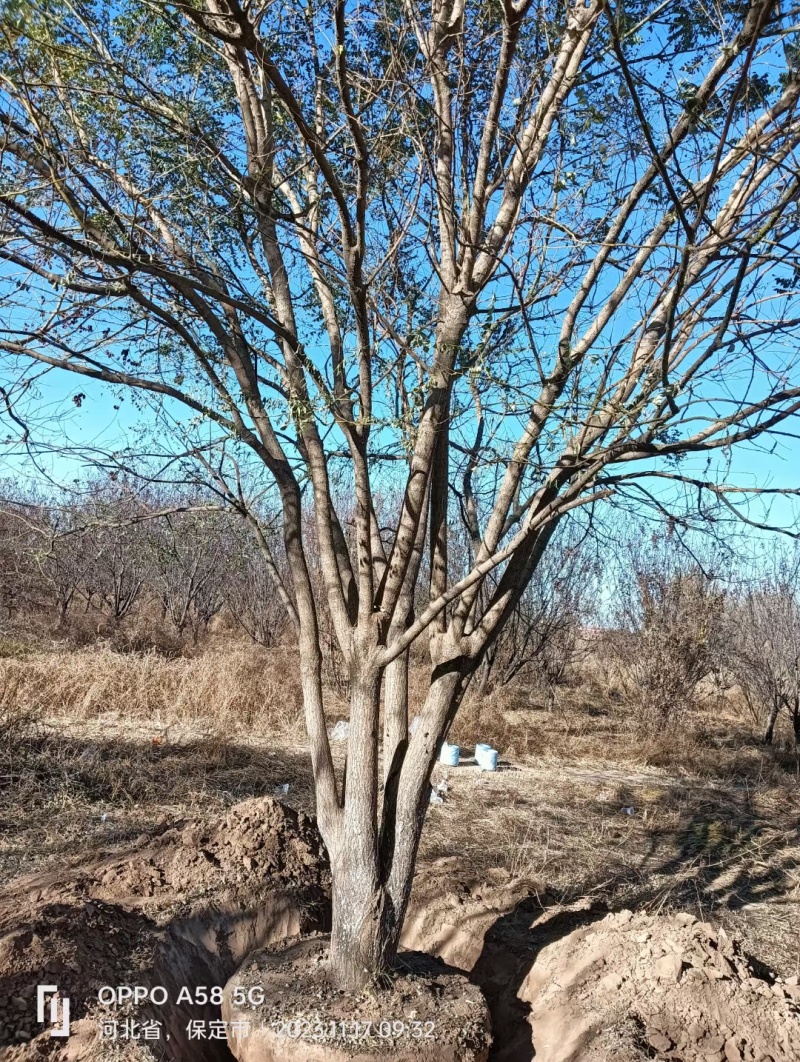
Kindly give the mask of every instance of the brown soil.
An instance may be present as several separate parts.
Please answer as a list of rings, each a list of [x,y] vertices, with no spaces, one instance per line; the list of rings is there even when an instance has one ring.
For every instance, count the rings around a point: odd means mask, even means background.
[[[550,903],[550,898],[530,891],[523,883],[500,873],[484,884],[458,878],[456,861],[447,859],[421,873],[403,936],[403,945],[427,951],[468,972],[482,990],[490,1007],[495,1038],[491,1062],[531,1062],[535,1050],[536,1062],[642,1062],[653,1057],[685,1062],[794,1062],[800,1059],[800,989],[797,976],[779,977],[755,959],[748,958],[738,938],[687,913],[657,915],[607,914],[602,904],[584,900],[565,907]]]
[[[622,911],[574,932],[541,950],[518,994],[529,1005],[537,1062],[603,1062],[612,1056],[617,1062],[654,1057],[692,1062],[795,1062],[800,1056],[800,987],[778,982],[744,955],[735,939],[688,914],[658,917]]]
[[[104,985],[165,985],[174,1001],[182,984],[222,985],[252,948],[324,925],[328,874],[321,842],[312,821],[271,799],[252,799],[233,806],[228,813],[208,821],[189,820],[154,837],[143,836],[135,849],[124,854],[99,855],[57,871],[19,879],[0,894],[0,1057],[7,1061],[56,1056],[62,1046],[38,1029],[35,1012],[36,983],[55,983],[70,999],[74,1021],[97,1014],[97,990]],[[174,1006],[151,1015],[174,1031],[173,1058],[188,1019],[209,1017],[199,1006],[186,1013]],[[220,1054],[202,1043],[192,1055],[193,1060]]]
[[[471,877],[463,876],[463,855],[431,858],[428,850],[420,871],[402,944],[468,972],[489,1003],[494,1033],[491,1062],[532,1062],[534,1047],[538,1062],[624,1062],[656,1058],[700,1062],[795,1062],[800,1056],[797,940],[790,928],[795,907],[783,901],[787,932],[766,954],[782,977],[747,957],[736,937],[686,914],[609,914],[602,901],[568,897],[535,885],[544,875],[474,865]],[[329,879],[322,846],[312,820],[269,799],[243,801],[221,814],[186,818],[172,828],[160,827],[120,852],[90,852],[56,869],[17,879],[0,893],[0,1060],[65,1060],[153,1059],[147,1047],[137,1046],[122,1056],[97,1042],[97,989],[104,984],[165,984],[173,1001],[178,987],[223,984],[254,949],[326,927]],[[790,897],[798,866],[788,827],[780,834],[781,849],[754,845],[748,833],[706,864],[697,858],[696,816],[692,821],[690,859],[719,894],[723,888],[748,913],[756,901],[766,910],[771,896]],[[513,811],[529,818],[540,791],[527,793],[525,771],[509,771],[473,781],[469,767],[456,776],[430,836],[440,837],[450,818],[457,825],[468,812],[475,836],[478,796],[487,807],[516,800]],[[172,1037],[166,1053],[171,1062],[232,1062],[225,1042],[186,1042],[185,1027],[190,1018],[219,1018],[219,1008],[193,1006],[135,1014],[164,1021]],[[36,982],[56,983],[72,1000],[73,1036],[67,1049],[38,1031],[34,1014]],[[625,832],[608,851],[626,854],[642,824],[626,819]],[[686,906],[684,894],[670,885],[655,900]],[[581,779],[584,805],[591,812],[591,780]],[[567,800],[550,775],[547,790],[566,807]],[[627,867],[635,884],[645,872],[633,859]],[[745,859],[770,861],[768,878]],[[603,890],[610,907],[622,908],[618,892]],[[604,869],[609,867],[607,849],[598,848]],[[632,888],[628,904],[646,901]],[[747,952],[763,953],[748,936]],[[543,860],[547,881],[559,882]],[[712,800],[705,788],[696,800]],[[605,809],[603,823],[617,820]]]
[[[249,1034],[230,1042],[238,1062],[374,1062],[385,1057],[397,1062],[486,1062],[491,1040],[489,1014],[480,990],[458,971],[426,955],[405,952],[384,983],[353,994],[332,987],[326,963],[327,937],[296,942],[287,948],[269,949],[253,954],[227,984],[222,1014],[225,1020],[246,1023]],[[264,1002],[249,1006],[247,995],[254,990],[264,994]]]

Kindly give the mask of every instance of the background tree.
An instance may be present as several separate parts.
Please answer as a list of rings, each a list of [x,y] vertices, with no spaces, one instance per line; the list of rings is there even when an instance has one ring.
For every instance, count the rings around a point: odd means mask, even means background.
[[[778,551],[766,560],[766,570],[729,605],[730,658],[731,669],[756,717],[764,722],[764,744],[771,744],[780,713],[784,709],[791,725],[795,743],[800,745],[800,602],[798,598],[800,567],[800,553],[795,549],[791,551]]]
[[[270,568],[263,552],[249,528],[229,523],[228,532],[227,566],[222,591],[226,606],[241,628],[257,643],[267,648],[279,644],[289,625],[284,606],[277,592]],[[275,548],[269,551],[272,558],[280,551]]]
[[[519,603],[558,525],[610,498],[678,504],[681,484],[702,513],[713,503],[747,512],[748,492],[725,480],[725,456],[755,438],[789,431],[800,404],[797,358],[798,96],[794,18],[769,0],[704,9],[639,1],[617,10],[604,0],[564,2],[436,0],[353,7],[342,0],[260,6],[233,1],[29,4],[3,7],[0,94],[4,315],[0,344],[21,421],[34,405],[41,373],[73,373],[85,409],[106,393],[135,393],[148,403],[150,426],[191,438],[200,469],[214,447],[269,480],[281,524],[288,579],[275,567],[276,584],[296,633],[320,827],[330,854],[333,880],[332,975],[341,986],[356,989],[393,960],[408,902],[433,762],[472,677]],[[349,681],[350,727],[346,781],[334,771],[324,711],[319,617],[327,613]],[[448,560],[451,489],[469,476],[475,540],[470,571],[455,578]],[[408,735],[408,649],[426,636],[430,679],[418,729]],[[346,529],[331,482],[344,474],[352,485],[352,527]],[[394,519],[384,524],[376,500],[389,481],[403,500]],[[312,579],[303,530],[312,511],[321,580]],[[415,590],[423,571],[428,582],[422,605]]]
[[[648,732],[657,732],[675,724],[696,699],[698,683],[720,669],[726,636],[724,588],[716,581],[709,557],[703,565],[681,550],[667,528],[666,533],[626,544],[616,562],[623,570],[616,596],[615,618],[617,630],[606,639],[625,700],[635,711],[639,727]]]
[[[136,518],[141,515],[142,507],[133,494],[125,489],[120,490],[112,484],[92,483],[89,496],[77,511],[85,530],[76,529],[73,543],[59,541],[56,548],[65,548],[73,553],[81,550],[86,558],[82,589],[88,605],[93,605],[110,618],[114,624],[119,624],[134,608],[148,580],[150,562],[142,526]]]
[[[161,604],[163,614],[171,623],[178,635],[190,630],[194,642],[222,607],[224,601],[225,549],[225,531],[213,517],[200,517],[195,513],[182,512],[169,515],[149,525],[149,551],[153,566],[152,584]]]
[[[595,583],[598,575],[596,559],[584,539],[570,542],[560,534],[546,552],[512,614],[486,653],[474,679],[473,692],[479,695],[523,678],[542,691],[550,708],[554,705],[557,688],[565,682],[571,670],[587,646],[582,630],[596,605]]]

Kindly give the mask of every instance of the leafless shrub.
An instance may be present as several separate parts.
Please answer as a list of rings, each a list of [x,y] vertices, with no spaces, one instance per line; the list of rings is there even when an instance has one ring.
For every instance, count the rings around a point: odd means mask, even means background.
[[[620,628],[604,644],[613,652],[623,701],[635,711],[640,726],[649,730],[663,730],[695,702],[697,685],[716,665],[723,634],[724,595],[707,574],[696,565],[685,567],[680,558],[658,544],[644,556],[632,557],[632,578],[621,588],[618,606]]]
[[[780,713],[785,711],[791,723],[795,745],[800,744],[800,602],[798,598],[798,575],[800,571],[800,553],[796,549],[790,553],[778,553],[769,564],[768,570],[730,604],[728,612],[730,639],[730,667],[754,716],[764,727],[763,742],[771,745]]]
[[[223,588],[223,596],[228,610],[242,629],[258,644],[268,648],[278,644],[287,626],[286,610],[278,595],[275,584],[258,544],[247,528],[237,528],[230,525],[231,547],[227,556],[227,567]]]
[[[227,520],[217,515],[184,512],[170,515],[149,524],[150,548],[153,568],[152,585],[161,603],[164,615],[179,633],[189,632],[195,642],[224,604],[224,578],[226,569],[227,547],[225,532]]]
[[[132,612],[146,587],[150,572],[150,560],[143,526],[135,521],[143,507],[128,492],[98,487],[86,505],[81,507],[80,515],[87,526],[87,530],[66,543],[67,549],[80,550],[89,555],[83,573],[83,591],[88,603],[93,604],[116,625]]]
[[[487,657],[483,674],[479,675],[480,693],[524,680],[541,690],[552,704],[555,688],[563,684],[582,650],[581,629],[588,614],[595,572],[594,560],[588,551],[566,543],[556,542],[551,547],[509,621]]]

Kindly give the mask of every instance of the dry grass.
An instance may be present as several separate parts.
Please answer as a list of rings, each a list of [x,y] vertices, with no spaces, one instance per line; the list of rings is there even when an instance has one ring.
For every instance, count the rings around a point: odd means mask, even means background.
[[[495,774],[483,774],[473,767],[435,770],[447,778],[449,790],[445,805],[431,809],[421,848],[421,862],[455,861],[459,875],[476,882],[491,881],[500,871],[527,884],[545,904],[566,904],[586,899],[604,902],[612,909],[691,910],[700,917],[723,919],[750,938],[757,953],[789,974],[797,973],[796,939],[800,928],[800,816],[794,786],[711,782],[688,775],[676,776],[662,770],[600,764],[567,765],[549,757],[532,766],[511,766]],[[773,930],[777,924],[790,930],[784,937]]]
[[[603,686],[594,682],[578,687],[558,690],[554,710],[545,709],[537,690],[503,690],[481,699],[468,699],[456,717],[449,739],[468,749],[478,741],[488,742],[511,760],[536,763],[543,757],[568,763],[626,764],[642,767],[659,767],[676,773],[708,778],[734,779],[783,784],[800,778],[800,756],[788,727],[784,726],[772,747],[761,744],[761,729],[735,699],[722,696],[708,697],[683,714],[679,723],[664,730],[643,728],[639,717]]]
[[[233,730],[267,726],[281,733],[293,732],[302,721],[301,695],[295,658],[289,650],[264,650],[254,646],[235,645],[193,657],[169,659],[155,653],[120,653],[104,645],[70,651],[29,652],[0,658],[0,709],[43,717],[52,716],[88,719],[109,712],[121,712],[128,718],[149,719],[166,725],[174,721],[205,720]]]
[[[155,653],[121,653],[102,645],[78,649],[56,648],[9,653],[0,658],[0,878],[72,854],[88,840],[103,844],[123,843],[160,823],[221,808],[250,796],[267,795],[288,782],[295,805],[313,811],[313,795],[302,721],[302,709],[296,661],[290,652],[234,644],[191,658],[166,658]]]
[[[448,773],[451,789],[443,806],[432,808],[421,846],[423,862],[456,856],[459,868],[485,881],[498,871],[523,880],[558,902],[601,897],[613,906],[695,906],[701,913],[759,918],[754,933],[777,962],[782,953],[777,914],[794,934],[800,929],[800,855],[798,851],[797,758],[783,736],[774,750],[761,747],[753,722],[732,702],[708,700],[686,715],[673,734],[648,737],[605,687],[588,685],[559,693],[554,711],[545,711],[536,692],[519,688],[466,702],[450,735],[467,747],[482,739],[493,743],[509,766],[492,776],[464,767]],[[0,658],[0,879],[67,858],[85,846],[122,846],[161,823],[214,811],[289,783],[289,803],[313,811],[313,796],[301,712],[296,654],[290,649],[262,650],[229,641],[189,659],[117,652],[107,647],[15,651]],[[420,662],[412,671],[413,711],[423,696],[425,674]],[[332,690],[328,705],[332,716],[346,715],[346,706]],[[338,763],[346,746],[333,747]]]
[[[47,722],[0,712],[0,880],[74,856],[84,847],[125,844],[137,836],[189,816],[201,816],[221,810],[244,798],[274,794],[289,784],[288,800],[298,809],[314,813],[313,789],[307,752],[274,735],[239,736],[196,724],[175,723],[165,736],[164,729],[149,722],[128,722],[107,715],[91,720],[49,718]]]

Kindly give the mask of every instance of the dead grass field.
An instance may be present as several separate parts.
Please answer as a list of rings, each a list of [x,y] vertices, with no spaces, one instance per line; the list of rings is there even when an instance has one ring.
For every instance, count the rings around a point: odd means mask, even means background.
[[[800,807],[797,758],[785,743],[768,750],[759,744],[750,720],[730,704],[709,701],[663,738],[646,738],[602,690],[588,687],[562,692],[551,713],[522,690],[466,705],[454,731],[468,758],[459,769],[436,768],[435,780],[448,783],[445,804],[431,808],[423,840],[422,865],[451,864],[476,881],[520,880],[548,907],[582,900],[654,911],[681,908],[736,928],[760,958],[787,976],[800,973]],[[214,813],[248,796],[271,795],[288,783],[287,801],[302,810],[314,810],[294,661],[289,650],[262,651],[240,646],[216,648],[194,658],[167,659],[151,654],[121,654],[104,647],[18,653],[0,658],[0,880],[5,881],[96,847],[123,848],[135,838],[181,816]],[[496,774],[484,774],[468,763],[471,743],[490,740],[502,751],[502,767]],[[332,722],[341,705],[332,692]],[[341,763],[344,745],[334,748]]]

